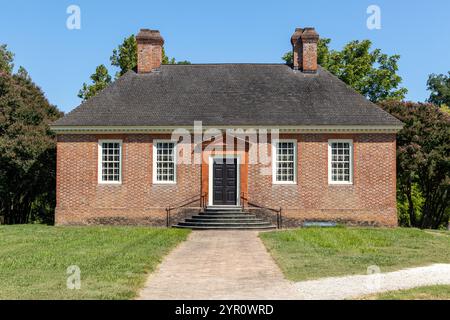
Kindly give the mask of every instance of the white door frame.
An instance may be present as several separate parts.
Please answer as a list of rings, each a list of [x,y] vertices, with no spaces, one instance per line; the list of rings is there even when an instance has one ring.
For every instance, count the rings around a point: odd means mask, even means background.
[[[226,159],[228,158],[237,159],[237,179],[236,184],[237,182],[236,194],[237,192],[236,206],[240,206],[240,173],[241,155],[237,154],[223,154],[219,155],[210,155],[209,158],[209,166],[208,189],[208,204],[209,206],[213,206],[213,170],[214,159]],[[230,205],[230,207],[235,207],[232,205]]]

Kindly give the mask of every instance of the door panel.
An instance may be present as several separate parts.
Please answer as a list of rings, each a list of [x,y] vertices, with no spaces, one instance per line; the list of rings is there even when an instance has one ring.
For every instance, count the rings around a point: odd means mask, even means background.
[[[237,205],[237,159],[233,159],[233,161],[222,159],[215,159],[213,166],[213,205]]]

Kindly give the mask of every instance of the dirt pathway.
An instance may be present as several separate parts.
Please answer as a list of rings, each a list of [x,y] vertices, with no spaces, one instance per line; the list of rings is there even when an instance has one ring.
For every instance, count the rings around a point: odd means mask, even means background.
[[[215,299],[219,300],[254,299],[271,299],[275,300],[284,299],[312,299],[316,300],[331,299],[349,299],[376,293],[439,284],[450,284],[450,264],[439,264],[423,267],[407,269],[386,273],[328,278],[294,283],[286,280],[259,238],[257,231],[193,231],[188,240],[171,252],[163,261],[155,273],[150,276],[140,293],[138,299],[170,299],[184,300],[188,299],[199,300]]]
[[[140,293],[139,299],[252,299],[296,299],[296,291],[291,282],[285,280],[280,270],[266,250],[256,231],[194,231],[187,240],[167,256],[154,274],[150,276],[144,288]]]

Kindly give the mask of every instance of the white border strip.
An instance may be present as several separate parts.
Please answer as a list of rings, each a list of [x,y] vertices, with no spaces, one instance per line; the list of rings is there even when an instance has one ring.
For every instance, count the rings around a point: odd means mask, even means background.
[[[354,172],[354,153],[353,140],[351,139],[332,139],[328,140],[328,184],[331,185],[348,185],[350,186],[354,184],[353,176]],[[339,181],[333,181],[332,178],[332,143],[338,143],[340,142],[345,143],[349,143],[350,168],[349,169],[350,175],[350,180],[349,182]]]
[[[232,129],[261,129],[274,130],[278,129],[282,133],[339,133],[346,132],[350,133],[355,132],[386,133],[395,133],[399,131],[403,128],[403,125],[372,125],[374,126],[364,125],[359,126],[355,125],[341,125],[317,126],[313,125],[309,126],[280,126],[276,127],[264,126],[222,126],[218,127],[210,126],[203,126],[202,129],[207,130],[213,128],[221,130]],[[193,126],[172,126],[162,127],[140,126],[56,126],[50,126],[51,130],[58,134],[75,134],[92,133],[105,134],[128,133],[165,133],[170,134],[176,129],[185,129],[189,131],[193,131]]]
[[[177,183],[177,151],[178,151],[176,142],[169,139],[164,140],[158,139],[154,139],[153,141],[152,156],[153,160],[152,162],[152,166],[153,184],[156,185],[176,185]],[[158,181],[157,178],[157,144],[159,143],[173,143],[174,145],[174,151],[173,149],[174,155],[173,154],[174,161],[174,181]]]
[[[272,164],[271,162],[272,168],[272,184],[277,185],[297,185],[297,179],[298,161],[297,157],[298,151],[298,140],[296,139],[273,139],[272,142]],[[293,143],[294,147],[294,181],[277,181],[277,154],[277,144],[281,142],[289,142]]]
[[[228,158],[237,160],[237,193],[236,206],[240,206],[240,200],[241,184],[240,179],[241,171],[240,173],[241,158],[241,154],[217,154],[213,155],[209,155],[208,160],[209,161],[208,166],[209,175],[208,180],[208,200],[209,206],[214,206],[213,199],[213,165],[215,159],[228,159]],[[229,207],[235,207],[234,205]]]
[[[122,168],[123,164],[122,163],[124,158],[123,155],[123,141],[120,139],[101,139],[103,140],[98,140],[98,165],[97,176],[98,184],[101,185],[121,185],[122,183]],[[104,181],[102,180],[103,174],[102,176],[103,170],[103,153],[102,149],[103,147],[103,143],[119,143],[120,147],[120,151],[119,172],[119,181]]]

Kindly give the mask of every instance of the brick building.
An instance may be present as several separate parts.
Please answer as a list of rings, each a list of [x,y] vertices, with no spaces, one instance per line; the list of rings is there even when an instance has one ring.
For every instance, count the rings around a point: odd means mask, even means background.
[[[136,70],[128,72],[104,90],[75,109],[51,126],[57,134],[57,197],[56,224],[137,224],[163,226],[177,224],[202,228],[227,226],[225,214],[215,224],[203,219],[196,223],[194,215],[210,210],[234,212],[244,206],[244,212],[255,215],[254,224],[239,220],[242,226],[258,227],[258,218],[287,227],[301,226],[306,222],[338,222],[363,225],[396,226],[396,132],[402,128],[402,123],[363,97],[317,64],[317,43],[319,36],[313,28],[297,29],[291,39],[294,61],[292,66],[281,64],[217,64],[161,65],[163,39],[158,31],[143,29],[136,38],[138,45],[138,65]]]

